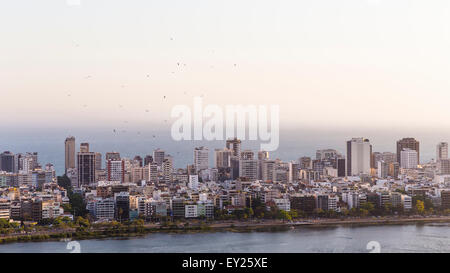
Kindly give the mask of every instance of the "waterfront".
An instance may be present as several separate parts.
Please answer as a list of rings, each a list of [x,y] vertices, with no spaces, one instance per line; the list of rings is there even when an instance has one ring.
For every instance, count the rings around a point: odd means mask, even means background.
[[[450,252],[450,225],[446,223],[437,223],[433,224],[401,225],[350,227],[351,226],[298,228],[283,232],[254,232],[246,233],[226,232],[204,233],[185,233],[181,234],[165,233],[154,233],[139,237],[123,239],[79,240],[81,252],[88,253],[166,253],[177,252],[220,253],[220,252],[243,253],[251,252],[262,253],[266,252],[287,253],[292,252],[297,253],[310,252],[317,253],[321,252],[342,253],[365,253],[370,251],[366,249],[368,242],[375,241],[380,243],[380,252],[404,252],[408,253],[419,252]],[[59,241],[38,242],[16,243],[0,245],[0,252],[23,253],[68,253],[67,242]]]

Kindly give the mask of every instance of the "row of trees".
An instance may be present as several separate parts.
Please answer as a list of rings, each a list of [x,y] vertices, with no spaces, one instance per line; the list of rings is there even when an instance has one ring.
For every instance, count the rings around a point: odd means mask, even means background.
[[[368,202],[357,208],[347,209],[343,209],[339,212],[332,210],[315,209],[314,211],[307,213],[303,211],[292,209],[288,212],[279,209],[274,205],[269,205],[269,208],[259,199],[254,200],[251,207],[247,208],[234,210],[230,214],[227,210],[215,209],[215,219],[222,220],[234,220],[257,219],[271,219],[290,220],[298,218],[318,217],[323,218],[356,217],[381,216],[396,215],[450,215],[450,210],[444,210],[440,208],[435,208],[432,202],[427,198],[420,196],[414,196],[412,202],[412,209],[406,210],[401,206],[395,207],[388,203],[381,207],[377,207],[374,203]]]

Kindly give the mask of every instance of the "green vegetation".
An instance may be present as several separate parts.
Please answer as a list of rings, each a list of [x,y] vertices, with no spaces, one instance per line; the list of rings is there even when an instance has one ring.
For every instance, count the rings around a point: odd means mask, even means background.
[[[86,209],[86,204],[83,199],[83,195],[76,193],[74,193],[73,190],[70,179],[64,174],[63,176],[58,176],[57,179],[57,184],[67,190],[67,194],[69,199],[69,204],[65,204],[63,205],[64,211],[65,211],[69,212],[75,216],[79,216],[86,217],[88,213]]]

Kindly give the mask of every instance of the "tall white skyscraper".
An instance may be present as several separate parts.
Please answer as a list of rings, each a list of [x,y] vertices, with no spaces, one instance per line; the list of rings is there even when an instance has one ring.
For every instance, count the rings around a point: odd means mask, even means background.
[[[360,138],[354,138],[347,142],[347,176],[357,176],[361,174],[370,174],[371,167],[370,166],[372,150],[372,146],[368,139]]]
[[[206,147],[205,147],[201,146],[203,147],[198,147],[194,149],[194,165],[197,172],[202,171],[200,170],[208,169],[209,167],[209,149]]]
[[[408,148],[404,148],[401,152],[400,159],[401,157],[401,166],[399,167],[406,169],[413,169],[417,168],[418,164],[417,155],[418,155],[417,151]]]
[[[441,142],[437,145],[436,152],[436,161],[438,162],[443,159],[448,159],[448,143],[446,142]]]

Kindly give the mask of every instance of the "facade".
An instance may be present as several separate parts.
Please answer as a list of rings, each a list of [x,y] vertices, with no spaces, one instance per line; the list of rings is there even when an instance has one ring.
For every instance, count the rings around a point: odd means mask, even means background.
[[[417,168],[418,164],[418,154],[416,150],[413,150],[408,148],[404,148],[400,153],[400,163],[401,161],[400,167],[404,169],[413,169]]]
[[[7,172],[12,173],[16,172],[15,155],[9,151],[6,151],[0,154],[0,170],[3,171]]]
[[[113,220],[115,216],[115,202],[114,198],[103,198],[105,199],[96,200],[94,209],[95,211],[95,218],[98,220]]]
[[[194,165],[197,172],[202,171],[200,170],[208,169],[209,167],[209,149],[205,147],[202,146],[194,149]]]
[[[123,183],[125,180],[125,164],[124,160],[109,160],[106,162],[107,168],[107,177],[108,181],[119,181]]]
[[[439,161],[444,159],[448,159],[448,143],[446,142],[439,142],[436,148],[436,161],[439,162]]]
[[[73,169],[76,167],[75,154],[75,139],[72,135],[71,137],[66,138],[65,143],[65,172],[67,175],[67,170],[69,169]]]
[[[382,160],[383,161],[378,161],[377,172],[377,176],[380,178],[387,178],[389,174],[389,164]]]
[[[273,200],[275,204],[278,208],[278,209],[289,212],[291,208],[290,207],[290,200],[288,199],[273,199]]]
[[[160,149],[157,149],[153,151],[153,162],[155,162],[158,166],[162,166],[162,164],[165,158],[165,151],[164,151]]]
[[[241,154],[241,140],[235,138],[233,139],[228,139],[226,142],[226,148],[232,151],[232,155],[239,158]]]
[[[262,180],[265,181],[272,181],[273,179],[273,174],[275,169],[276,163],[274,160],[265,160],[267,161],[263,161],[261,165],[262,171],[261,170],[262,176]]]
[[[195,205],[189,204],[191,205],[185,205],[185,218],[197,218],[198,216],[198,212],[197,205]]]
[[[239,161],[239,177],[243,177],[252,180],[257,180],[258,178],[258,160],[250,159],[242,159],[240,160]]]
[[[199,181],[198,175],[189,175],[189,180],[188,187],[191,189],[197,190],[198,189],[198,185]]]
[[[165,160],[164,158],[163,164],[162,166],[164,179],[165,183],[169,183],[173,181],[173,163],[171,159],[170,158],[166,158]]]
[[[398,141],[397,142],[397,161],[402,167],[401,156],[401,151],[405,150],[403,149],[408,149],[415,150],[417,153],[417,161],[419,164],[420,160],[420,143],[413,138],[404,138]]]
[[[153,183],[156,183],[158,180],[158,165],[155,163],[150,163],[148,166],[149,181]]]
[[[354,138],[347,142],[347,176],[358,176],[362,174],[366,174],[366,175],[370,174],[371,168],[371,160],[372,146],[368,139],[360,138]]]
[[[126,221],[130,219],[130,197],[129,192],[119,192],[114,195],[115,205],[115,218],[119,220],[120,221]]]
[[[78,186],[87,185],[88,185],[95,182],[95,153],[91,152],[80,152],[78,153],[77,154],[77,170]]]
[[[214,161],[214,166],[219,169],[220,168],[229,168],[231,165],[230,161],[232,154],[232,150],[225,148],[223,149],[215,149],[214,154],[215,154],[214,157],[215,163]]]

